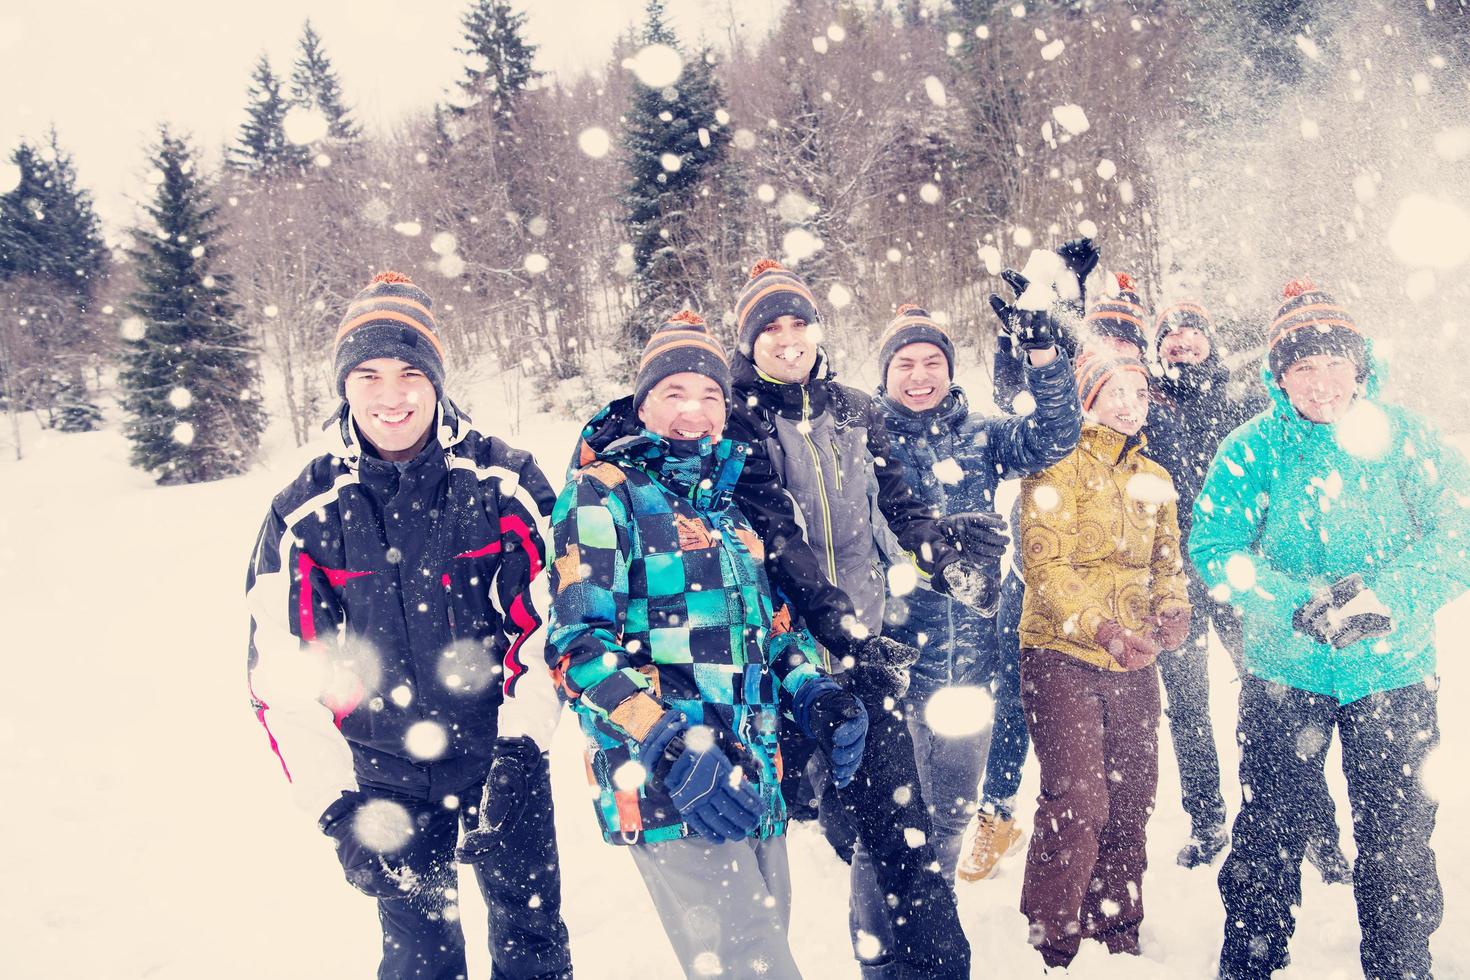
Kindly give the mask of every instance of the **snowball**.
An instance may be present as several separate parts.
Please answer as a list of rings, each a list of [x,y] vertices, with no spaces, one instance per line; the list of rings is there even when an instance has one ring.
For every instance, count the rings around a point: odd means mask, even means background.
[[[1035,411],[1036,405],[1034,396],[1028,391],[1023,390],[1016,395],[1012,401],[1012,413],[1018,415],[1030,415]]]
[[[1358,397],[1333,427],[1333,434],[1339,446],[1350,455],[1363,460],[1378,460],[1388,452],[1391,439],[1391,425],[1385,412],[1373,402]]]
[[[549,261],[547,257],[540,253],[530,253],[525,256],[522,264],[525,271],[532,274],[539,274],[546,271],[549,266]]]
[[[725,970],[717,953],[706,950],[696,955],[691,964],[693,975],[701,977],[716,977],[725,975]]]
[[[715,745],[715,736],[714,731],[710,726],[700,724],[692,726],[685,731],[685,744],[690,751],[697,752],[703,752],[711,750]]]
[[[456,278],[462,274],[466,264],[464,259],[456,253],[441,256],[437,264],[437,271],[446,278]]]
[[[679,171],[682,167],[683,161],[682,157],[678,154],[667,152],[660,155],[660,165],[666,171],[671,173]]]
[[[1119,915],[1122,906],[1116,901],[1112,899],[1104,899],[1099,902],[1099,909],[1105,918],[1114,918]]]
[[[392,227],[394,231],[406,237],[416,237],[422,233],[422,225],[416,221],[405,221],[397,223]]]
[[[1227,559],[1225,566],[1225,572],[1228,583],[1233,590],[1239,592],[1245,592],[1254,588],[1257,580],[1257,570],[1255,562],[1247,555],[1238,552]]]
[[[1169,480],[1150,473],[1140,472],[1131,477],[1125,485],[1125,493],[1132,499],[1145,504],[1161,505],[1177,500],[1177,493]]]
[[[918,573],[916,567],[911,563],[903,562],[889,566],[886,573],[888,590],[890,595],[900,597],[911,594],[918,585]]]
[[[987,274],[994,276],[999,274],[1003,268],[1001,255],[997,247],[990,244],[979,246],[978,255],[986,269]]]
[[[1075,135],[1079,135],[1088,131],[1090,124],[1084,111],[1081,107],[1074,104],[1066,104],[1053,107],[1052,115],[1056,122],[1069,132]]]
[[[803,228],[793,228],[784,235],[782,241],[783,256],[787,264],[796,264],[812,256],[823,247],[823,241],[811,232]]]
[[[1454,162],[1464,158],[1470,154],[1470,127],[1448,127],[1435,134],[1433,140],[1435,151],[1440,158],[1448,162]]]
[[[1055,487],[1049,484],[1041,484],[1034,489],[1032,495],[1033,502],[1040,511],[1049,512],[1056,510],[1061,501],[1060,493]]]
[[[983,24],[976,27],[974,32],[976,37],[979,39],[984,40],[988,39],[990,35],[989,27]]]
[[[1420,95],[1428,95],[1433,87],[1427,74],[1420,72],[1413,75],[1411,81],[1415,94]]]
[[[920,199],[925,203],[930,204],[934,204],[939,202],[941,198],[941,193],[938,187],[932,183],[926,183],[921,186],[919,193]]]
[[[907,846],[911,849],[917,849],[923,846],[927,843],[927,836],[921,829],[913,827],[906,827],[904,830],[904,835]]]
[[[449,232],[441,232],[434,235],[430,244],[431,250],[436,254],[442,256],[456,252],[458,243],[455,235]]]
[[[930,75],[924,79],[925,92],[930,101],[936,106],[942,108],[947,105],[947,95],[944,85],[936,76]]]
[[[1017,225],[1012,228],[1012,239],[1015,245],[1024,248],[1029,248],[1032,244],[1034,239],[1032,233],[1027,227]]]
[[[273,304],[269,304],[262,308],[262,314],[268,318],[275,318],[279,315],[279,310],[277,306]]]
[[[376,798],[368,800],[358,808],[352,819],[351,830],[358,841],[371,850],[383,853],[401,850],[414,833],[413,822],[406,808],[391,800]]]
[[[1059,38],[1046,45],[1041,50],[1041,57],[1046,61],[1052,61],[1059,57],[1063,52],[1065,48],[1065,42]]]
[[[1127,206],[1132,203],[1135,197],[1133,185],[1130,181],[1125,179],[1119,183],[1118,188],[1119,201]]]
[[[776,197],[775,189],[769,183],[761,183],[756,190],[756,195],[759,201],[769,204],[775,201]]]
[[[977,734],[993,721],[994,701],[988,690],[977,686],[959,685],[942,687],[933,694],[924,709],[924,721],[934,732],[942,737],[955,739],[964,738]]]
[[[963,35],[955,31],[951,31],[946,34],[946,44],[947,48],[954,49],[960,47],[964,40]]]
[[[810,201],[800,193],[794,192],[788,192],[782,195],[777,205],[777,212],[784,221],[795,224],[803,221],[810,216],[816,210]]]
[[[956,485],[964,481],[965,475],[963,468],[951,456],[933,463],[932,472],[941,483],[948,485]]]
[[[647,779],[648,773],[645,767],[636,761],[628,761],[617,768],[612,775],[612,781],[616,789],[623,792],[633,792],[642,787]]]
[[[288,110],[282,121],[282,126],[286,140],[296,145],[305,145],[319,141],[327,136],[330,124],[325,115],[316,107],[298,106]]]
[[[886,250],[885,257],[888,262],[895,264],[901,262],[903,257],[902,253],[897,247],[891,247]]]
[[[1321,58],[1321,53],[1317,44],[1310,38],[1304,35],[1298,34],[1294,39],[1297,48],[1304,56],[1314,61],[1319,61]]]
[[[1407,196],[1400,205],[1390,226],[1387,239],[1390,250],[1401,263],[1443,270],[1455,269],[1470,258],[1470,213],[1448,198],[1417,193]]]
[[[192,257],[196,259],[201,258],[205,255],[205,248],[201,244],[193,248],[190,253]]]
[[[16,189],[21,182],[22,174],[19,166],[10,161],[0,161],[0,194],[6,194]]]
[[[195,428],[192,423],[185,421],[176,424],[171,433],[171,437],[175,442],[185,446],[191,445],[194,440],[196,435]]]
[[[184,410],[190,407],[193,401],[191,392],[186,388],[179,386],[174,388],[169,392],[168,399],[171,406],[178,410]]]
[[[912,801],[912,788],[908,785],[901,785],[896,787],[892,794],[892,798],[896,805],[901,807],[906,806]]]
[[[872,960],[878,957],[882,951],[882,943],[877,937],[860,929],[856,932],[856,940],[854,944],[854,949],[859,959],[864,960]]]
[[[711,144],[711,137],[708,129],[701,126],[698,130],[698,140],[703,148],[708,148]]]
[[[828,51],[828,39],[824,36],[819,36],[811,38],[811,43],[814,50],[819,54],[826,54]]]
[[[1040,249],[1031,252],[1020,274],[1029,281],[1027,288],[1016,301],[1016,307],[1026,310],[1048,310],[1058,298],[1076,298],[1078,290],[1075,275],[1067,268],[1064,260],[1055,251]]]
[[[408,728],[404,738],[404,747],[411,757],[423,761],[435,760],[442,755],[448,746],[448,737],[443,726],[436,722],[426,720],[417,722]]]
[[[317,154],[313,159],[313,164],[320,168],[325,168],[330,166],[332,162],[332,158],[327,154],[323,152]]]
[[[1320,135],[1320,125],[1314,120],[1303,117],[1300,123],[1300,131],[1303,138],[1309,140],[1316,140]]]
[[[1089,238],[1096,238],[1098,234],[1097,224],[1089,219],[1084,219],[1078,222],[1077,231],[1081,236]]]
[[[845,40],[847,35],[844,27],[837,23],[833,23],[827,27],[826,33],[829,39],[834,42],[840,43]]]
[[[394,704],[401,708],[406,708],[413,702],[413,693],[411,688],[404,684],[400,684],[392,689],[390,693],[390,698]]]
[[[746,128],[739,128],[734,133],[732,139],[733,145],[738,149],[747,151],[755,148],[757,142],[754,132]]]
[[[853,298],[849,289],[840,283],[834,283],[829,289],[826,297],[830,305],[836,309],[842,309],[851,304]]]
[[[651,44],[643,48],[632,57],[624,62],[624,66],[630,69],[641,83],[649,88],[660,89],[673,85],[678,79],[683,69],[683,60],[678,51],[668,45],[660,44]]]

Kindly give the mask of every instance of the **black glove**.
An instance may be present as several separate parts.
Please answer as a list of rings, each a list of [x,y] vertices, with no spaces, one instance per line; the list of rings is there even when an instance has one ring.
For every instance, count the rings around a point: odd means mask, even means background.
[[[969,558],[979,561],[991,560],[998,561],[1004,556],[1009,540],[1005,532],[1007,524],[1003,517],[994,512],[959,512],[941,519],[937,522],[954,548]]]
[[[994,616],[998,607],[1000,588],[998,576],[989,574],[977,564],[965,558],[959,558],[946,563],[934,578],[933,585],[936,590],[969,607],[984,617],[989,618]]]
[[[910,681],[909,669],[919,658],[920,652],[916,649],[885,636],[868,636],[853,647],[851,655],[856,663],[848,671],[859,694],[880,700],[888,696],[899,702],[906,695]]]
[[[1057,248],[1056,252],[1063,260],[1066,266],[1076,277],[1079,290],[1079,304],[1085,309],[1085,280],[1099,262],[1100,254],[1090,238],[1084,237],[1067,241]]]
[[[415,881],[412,871],[389,861],[383,854],[367,846],[359,839],[353,825],[365,800],[358,792],[344,791],[339,799],[329,806],[318,821],[319,827],[333,841],[347,881],[360,892],[375,898],[404,898],[412,891]]]
[[[834,784],[840,789],[851,782],[861,762],[869,723],[867,712],[857,697],[833,684],[830,688],[821,692],[799,714],[798,720],[805,732],[818,743],[828,760]]]
[[[1065,335],[1065,327],[1047,311],[1021,310],[1005,302],[999,295],[991,294],[990,304],[1001,322],[1005,332],[1010,335],[1015,346],[1027,351],[1046,349],[1058,344]],[[1019,297],[1029,287],[1029,280],[1012,269],[1005,269],[1000,276]]]
[[[514,825],[525,807],[531,792],[531,780],[539,775],[544,762],[540,749],[530,737],[499,737],[494,744],[491,767],[485,781],[478,811],[478,825],[466,834],[455,855],[461,863],[474,864],[495,849],[503,838],[502,831]]]
[[[1344,615],[1343,608],[1367,590],[1369,598],[1377,598],[1365,586],[1361,574],[1354,573],[1340,579],[1329,587],[1319,591],[1293,614],[1293,629],[1319,642],[1340,649],[1365,639],[1387,636],[1393,629],[1392,617],[1385,613],[1367,609]]]

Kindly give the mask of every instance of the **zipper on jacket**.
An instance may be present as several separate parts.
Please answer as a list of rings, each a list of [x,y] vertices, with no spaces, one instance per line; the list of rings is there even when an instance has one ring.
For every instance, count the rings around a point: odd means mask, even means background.
[[[832,522],[830,506],[825,486],[825,476],[819,451],[810,437],[810,403],[807,389],[802,386],[802,421],[806,425],[797,427],[811,454],[817,473],[818,494],[822,509],[823,525],[825,533],[825,549],[829,570],[829,577],[832,584],[840,588],[835,560],[835,550],[832,541]]]
[[[831,442],[835,473],[835,485],[838,492],[842,491],[842,467],[837,440],[834,436]]]
[[[453,595],[450,576],[446,571],[441,577],[441,581],[444,589],[448,624],[452,639],[456,638],[456,620],[453,607]]]

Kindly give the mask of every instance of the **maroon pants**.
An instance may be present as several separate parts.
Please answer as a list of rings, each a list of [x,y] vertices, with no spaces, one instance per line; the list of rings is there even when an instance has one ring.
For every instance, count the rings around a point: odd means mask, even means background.
[[[1157,777],[1157,728],[1160,715],[1159,677],[1154,666],[1121,674],[1102,670],[1054,650],[1028,648],[1021,652],[1021,696],[1027,724],[1040,765],[1041,786],[1020,906],[1030,923],[1030,938],[1048,965],[1066,965],[1074,957],[1083,938],[1092,937],[1104,942],[1112,952],[1137,952],[1139,926],[1143,918],[1142,881],[1146,865],[1145,828],[1155,800]]]

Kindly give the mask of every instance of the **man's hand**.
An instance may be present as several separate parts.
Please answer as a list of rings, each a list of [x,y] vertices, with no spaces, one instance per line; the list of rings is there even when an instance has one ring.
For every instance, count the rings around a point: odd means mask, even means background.
[[[998,561],[1004,556],[1009,540],[1005,532],[1008,523],[995,512],[981,511],[977,512],[960,512],[946,516],[937,522],[954,548],[969,558],[979,561]]]
[[[492,763],[482,791],[476,828],[468,832],[457,851],[457,859],[462,863],[473,864],[495,849],[503,838],[503,831],[513,825],[524,810],[531,791],[531,781],[545,764],[539,748],[530,737],[498,738],[493,749]]]
[[[318,822],[319,828],[333,841],[347,881],[359,891],[371,897],[382,899],[406,898],[416,885],[416,878],[410,869],[389,861],[387,857],[362,842],[354,826],[365,801],[358,792],[345,792],[324,812]]]

